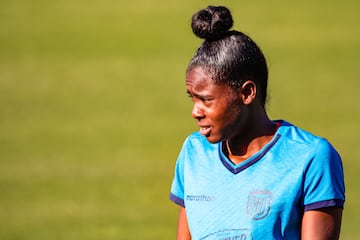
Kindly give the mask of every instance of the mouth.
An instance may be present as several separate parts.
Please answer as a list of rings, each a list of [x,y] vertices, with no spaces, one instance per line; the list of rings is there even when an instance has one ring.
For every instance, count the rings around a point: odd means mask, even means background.
[[[204,126],[200,127],[200,134],[206,136],[210,134],[211,128],[212,127],[207,126]]]

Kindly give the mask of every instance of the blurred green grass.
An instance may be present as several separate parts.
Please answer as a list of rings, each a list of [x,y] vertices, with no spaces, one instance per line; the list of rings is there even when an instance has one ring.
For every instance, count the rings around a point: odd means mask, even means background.
[[[360,128],[359,96],[357,92],[360,88],[358,66],[360,32],[358,28],[360,3],[354,0],[336,1],[312,1],[288,2],[284,0],[245,2],[235,1],[185,1],[171,2],[163,0],[148,1],[138,0],[123,2],[111,0],[95,1],[2,0],[0,6],[0,239],[174,239],[176,229],[177,207],[167,200],[177,154],[184,138],[197,128],[190,117],[191,103],[185,98],[184,73],[187,63],[201,41],[192,35],[189,25],[191,15],[200,8],[212,4],[226,4],[233,12],[236,28],[249,34],[262,48],[269,62],[270,74],[268,111],[273,119],[283,118],[331,140],[343,157],[347,187],[347,199],[342,231],[342,239],[356,239],[360,234],[357,224],[360,220],[360,195],[356,146]]]

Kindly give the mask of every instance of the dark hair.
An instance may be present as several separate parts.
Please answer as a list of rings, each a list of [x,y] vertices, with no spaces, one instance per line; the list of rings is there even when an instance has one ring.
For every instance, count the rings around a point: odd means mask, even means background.
[[[252,39],[245,34],[234,30],[230,31],[230,29],[233,25],[233,20],[230,11],[226,7],[220,6],[208,6],[207,8],[200,11],[193,15],[191,26],[194,34],[200,38],[205,39],[190,62],[186,73],[195,67],[202,67],[209,73],[216,84],[222,84],[237,88],[241,87],[246,80],[251,80],[256,83],[261,95],[261,102],[265,106],[267,88],[268,72],[265,58],[261,50]]]

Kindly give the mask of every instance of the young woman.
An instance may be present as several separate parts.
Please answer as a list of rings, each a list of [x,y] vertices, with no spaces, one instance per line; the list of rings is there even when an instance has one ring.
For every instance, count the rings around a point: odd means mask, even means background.
[[[194,14],[192,21],[193,34],[205,39],[190,62],[186,74],[186,84],[188,95],[193,101],[192,115],[199,127],[199,132],[193,133],[186,139],[178,158],[171,190],[170,199],[180,206],[178,233],[178,240],[200,239],[338,239],[341,225],[342,211],[345,199],[342,163],[339,155],[327,140],[313,135],[283,120],[273,121],[269,119],[265,109],[268,73],[264,55],[255,43],[244,33],[230,29],[233,23],[230,11],[224,7],[209,7]]]

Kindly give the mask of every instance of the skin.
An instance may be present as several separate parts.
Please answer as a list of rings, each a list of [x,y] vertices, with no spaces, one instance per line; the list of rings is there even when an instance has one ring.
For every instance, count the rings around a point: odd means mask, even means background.
[[[190,231],[189,231],[185,208],[181,207],[180,208],[178,220],[178,227],[177,236],[177,240],[191,240],[191,238]]]
[[[276,131],[276,125],[269,119],[263,106],[257,94],[257,85],[251,80],[245,81],[240,89],[235,90],[228,86],[214,84],[214,82],[209,76],[205,70],[199,67],[195,67],[188,72],[186,83],[187,92],[193,101],[192,117],[196,120],[202,134],[206,136],[207,140],[212,143],[228,141],[232,154],[230,157],[224,148],[224,153],[228,155],[230,160],[236,164],[245,160],[257,152],[267,143],[272,139]],[[306,240],[327,240],[338,239],[340,231],[342,214],[342,209],[335,207],[320,209],[305,212],[303,216],[301,230],[301,239]],[[181,206],[179,214],[177,240],[190,240],[191,236],[186,215],[186,209]]]
[[[276,126],[268,117],[256,93],[256,84],[248,79],[238,91],[228,86],[214,84],[213,80],[209,78],[207,72],[200,68],[194,68],[188,73],[186,84],[188,95],[192,98],[193,102],[192,117],[197,120],[197,123],[200,128],[200,133],[204,134],[209,142],[214,143],[229,140],[231,151],[235,157],[231,160],[236,164],[248,158],[257,152],[267,143],[271,140],[276,130]]]
[[[330,208],[325,208],[312,211],[305,212],[302,221],[301,235],[301,239],[310,240],[335,240],[339,239],[341,225],[342,215],[342,209],[337,207],[328,207]]]

